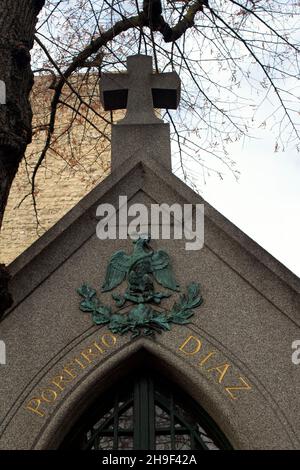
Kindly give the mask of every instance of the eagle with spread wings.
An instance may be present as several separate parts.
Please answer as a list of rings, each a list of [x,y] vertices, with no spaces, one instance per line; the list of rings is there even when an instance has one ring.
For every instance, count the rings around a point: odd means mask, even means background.
[[[129,288],[136,291],[138,285],[141,290],[153,287],[151,276],[162,286],[172,290],[177,291],[179,287],[174,277],[171,266],[169,255],[163,250],[154,251],[149,245],[150,236],[143,238],[141,237],[134,242],[134,249],[132,255],[127,255],[124,251],[120,250],[113,254],[108,265],[104,282],[102,286],[102,292],[106,292],[112,290],[124,281],[126,277],[129,284]]]

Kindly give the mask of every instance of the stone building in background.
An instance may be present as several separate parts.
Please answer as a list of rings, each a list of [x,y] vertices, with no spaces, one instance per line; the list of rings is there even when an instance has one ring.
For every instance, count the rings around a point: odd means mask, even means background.
[[[26,153],[26,158],[22,161],[11,191],[0,236],[0,262],[7,264],[11,262],[27,248],[40,236],[51,227],[107,175],[110,168],[110,141],[104,137],[101,133],[109,134],[109,124],[104,119],[110,120],[110,113],[104,116],[103,120],[95,114],[101,111],[98,77],[88,77],[89,87],[86,86],[87,80],[84,76],[78,75],[72,82],[72,86],[79,91],[81,98],[87,103],[91,103],[95,113],[82,103],[78,114],[79,99],[69,98],[67,89],[62,97],[66,105],[58,109],[56,120],[56,129],[53,141],[45,159],[37,174],[35,192],[37,206],[38,222],[34,209],[31,193],[31,178],[33,170],[39,158],[46,139],[50,105],[53,92],[51,88],[53,78],[48,76],[41,76],[36,78],[32,94],[33,120],[33,140]]]

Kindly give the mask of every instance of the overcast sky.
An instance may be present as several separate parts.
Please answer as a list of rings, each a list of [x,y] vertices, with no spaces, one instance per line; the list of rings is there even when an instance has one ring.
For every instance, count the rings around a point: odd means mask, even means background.
[[[248,141],[245,145],[239,143],[231,146],[232,156],[236,161],[241,174],[238,182],[229,174],[222,182],[217,176],[212,176],[206,179],[206,184],[201,184],[202,196],[219,211],[293,272],[300,277],[300,154],[292,150],[285,152],[274,153],[274,137],[270,131],[262,130],[257,132],[257,139]]]
[[[283,115],[280,104],[274,93],[268,91],[263,100],[264,92],[256,86],[252,87],[245,80],[237,89],[238,93],[249,100],[248,105],[237,111],[239,115],[251,116],[251,106],[259,105],[253,115],[255,119],[248,119],[251,138],[242,139],[225,147],[240,173],[238,182],[226,168],[222,180],[212,172],[204,181],[200,165],[190,161],[188,165],[190,170],[189,175],[195,175],[193,182],[198,188],[202,196],[214,207],[300,278],[300,154],[295,148],[300,139],[291,139],[286,117],[283,126],[281,119]],[[298,70],[294,63],[286,62],[283,68],[291,74],[282,82],[276,82],[286,90],[292,92],[288,106],[296,111],[290,114],[296,125],[300,124],[299,100],[300,92]],[[218,83],[226,83],[226,72],[215,71],[210,66],[208,75]],[[259,84],[263,77],[260,67],[251,61],[252,74]],[[216,167],[216,161],[209,156],[203,159],[208,166]],[[287,18],[291,28],[296,26],[296,19]],[[178,167],[178,158],[174,158],[175,174]],[[276,141],[280,150],[275,152]],[[200,152],[199,157],[203,157],[205,152]],[[284,144],[286,151],[281,151]],[[245,71],[247,63],[244,59]],[[202,67],[207,67],[203,61]]]

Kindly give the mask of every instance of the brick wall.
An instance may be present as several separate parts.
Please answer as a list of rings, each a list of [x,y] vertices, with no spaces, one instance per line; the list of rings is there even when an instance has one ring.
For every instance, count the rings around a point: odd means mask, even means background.
[[[82,105],[79,112],[90,120],[90,125],[71,108],[78,108],[78,102],[74,97],[69,99],[66,90],[64,94],[64,100],[70,105],[59,109],[57,117],[58,124],[55,135],[57,139],[50,150],[37,175],[35,195],[37,204],[38,221],[37,221],[32,201],[30,177],[38,159],[46,137],[46,130],[36,126],[46,124],[47,112],[53,91],[48,88],[51,83],[50,76],[36,79],[32,95],[32,103],[34,115],[33,128],[34,132],[33,143],[27,148],[26,156],[21,165],[11,191],[0,236],[0,262],[7,264],[13,260],[54,224],[86,194],[108,174],[110,169],[110,142],[104,138],[101,132],[110,132],[110,125]],[[96,80],[89,78],[89,87],[81,80],[73,85],[78,88],[85,101],[91,101],[97,112],[101,111]],[[73,121],[72,130],[68,129],[70,121]],[[109,119],[110,115],[104,117]]]

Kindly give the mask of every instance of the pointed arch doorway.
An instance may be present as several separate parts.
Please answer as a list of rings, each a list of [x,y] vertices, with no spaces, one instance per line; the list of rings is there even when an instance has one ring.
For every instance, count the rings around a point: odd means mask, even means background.
[[[146,371],[140,369],[113,386],[105,395],[99,397],[78,421],[63,442],[61,448],[65,449],[100,450],[200,450],[232,449],[230,443],[208,414],[175,384],[153,370]]]

